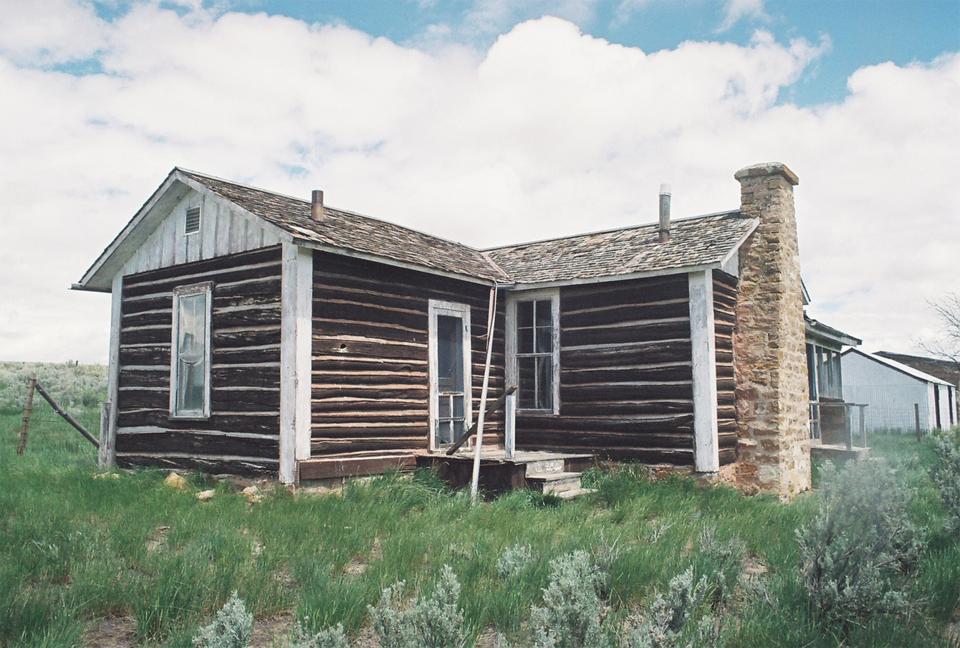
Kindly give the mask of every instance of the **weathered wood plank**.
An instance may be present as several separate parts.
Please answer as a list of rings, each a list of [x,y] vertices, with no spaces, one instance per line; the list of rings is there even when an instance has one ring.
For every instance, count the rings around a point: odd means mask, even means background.
[[[278,455],[278,437],[255,437],[239,435],[231,435],[227,433],[215,434],[199,432],[165,430],[156,432],[127,433],[123,428],[118,428],[116,446],[118,452],[176,452],[187,453],[199,456],[208,455],[225,455],[230,454],[271,459]]]
[[[300,462],[298,466],[300,481],[305,481],[334,478],[351,477],[379,474],[397,470],[409,470],[415,467],[416,461],[413,454],[407,454],[384,457],[375,457],[327,459],[319,460],[314,459]]]

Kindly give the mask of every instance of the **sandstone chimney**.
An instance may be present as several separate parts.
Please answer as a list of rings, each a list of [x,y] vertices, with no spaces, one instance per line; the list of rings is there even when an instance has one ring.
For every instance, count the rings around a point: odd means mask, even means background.
[[[311,198],[311,216],[313,220],[320,221],[323,219],[324,211],[324,206],[323,202],[324,194],[322,190],[313,190]]]
[[[740,458],[737,477],[743,483],[787,497],[811,488],[809,443],[809,401],[806,372],[802,289],[793,190],[799,179],[788,167],[780,163],[766,163],[743,168],[734,175],[741,185],[741,214],[759,219],[759,226],[739,251],[739,282],[734,349]]]

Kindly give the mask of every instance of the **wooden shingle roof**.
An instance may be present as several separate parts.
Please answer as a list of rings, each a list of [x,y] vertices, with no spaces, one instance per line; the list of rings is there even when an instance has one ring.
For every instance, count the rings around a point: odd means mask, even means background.
[[[670,239],[665,243],[659,243],[659,227],[657,223],[608,231],[507,246],[487,250],[488,255],[516,282],[526,284],[593,279],[638,273],[654,272],[723,263],[757,226],[756,219],[742,217],[738,211],[722,213],[672,221]]]
[[[694,268],[718,267],[728,260],[756,227],[758,220],[744,217],[737,211],[673,220],[670,241],[659,243],[657,223],[639,226],[482,250],[385,221],[325,205],[323,220],[313,220],[309,201],[217,178],[176,167],[73,288],[109,292],[112,277],[156,226],[160,205],[176,198],[172,187],[189,185],[198,190],[207,191],[279,229],[294,242],[339,254],[353,255],[463,277],[473,281],[531,285],[620,277],[628,275],[684,272]]]
[[[316,221],[311,216],[311,205],[308,201],[215,178],[180,168],[182,173],[217,194],[255,215],[291,233],[296,239],[395,260],[415,265],[478,278],[508,282],[509,278],[479,250],[461,244],[385,221],[347,211],[325,206],[323,221]]]

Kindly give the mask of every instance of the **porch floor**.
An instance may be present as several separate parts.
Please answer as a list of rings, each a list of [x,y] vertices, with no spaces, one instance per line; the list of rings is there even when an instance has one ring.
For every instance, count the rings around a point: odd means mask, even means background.
[[[849,459],[858,460],[868,457],[871,448],[854,446],[848,449],[846,444],[824,444],[818,439],[813,439],[810,446],[811,455],[816,458],[845,461]]]

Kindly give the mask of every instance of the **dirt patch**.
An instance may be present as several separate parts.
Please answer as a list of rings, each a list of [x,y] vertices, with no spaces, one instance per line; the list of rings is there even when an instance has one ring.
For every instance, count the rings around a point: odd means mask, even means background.
[[[255,619],[249,648],[272,648],[282,646],[292,633],[295,622],[294,611],[285,611],[270,617]]]
[[[104,618],[93,621],[84,636],[83,645],[92,648],[126,648],[136,646],[136,620],[131,616],[117,616]]]
[[[489,627],[477,636],[475,644],[474,643],[475,648],[501,648],[502,644],[500,635],[494,628]]]
[[[147,539],[146,546],[147,553],[162,550],[166,545],[166,536],[170,529],[170,527],[166,525],[162,525],[157,527],[153,534]]]
[[[361,629],[353,644],[357,648],[379,648],[379,643],[372,626],[368,621]]]
[[[349,562],[344,567],[343,572],[345,575],[355,577],[363,574],[366,570],[369,564],[382,558],[383,553],[382,546],[378,537],[375,537],[370,550],[365,559],[363,555],[358,554]]]
[[[757,580],[767,574],[769,568],[758,555],[747,553],[742,560],[742,574],[747,579]]]
[[[280,568],[273,573],[273,578],[282,586],[286,589],[290,589],[296,587],[298,584],[297,580],[286,566]]]

